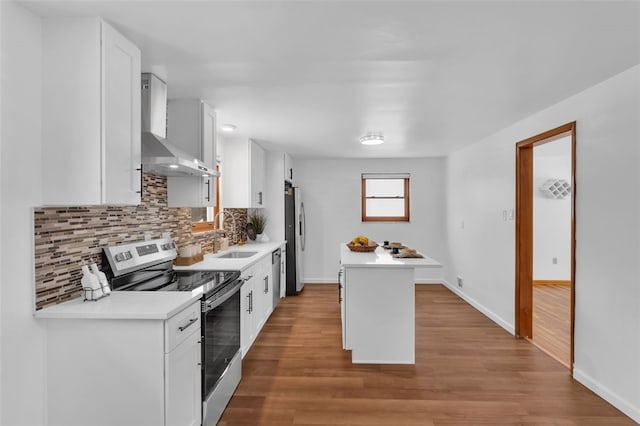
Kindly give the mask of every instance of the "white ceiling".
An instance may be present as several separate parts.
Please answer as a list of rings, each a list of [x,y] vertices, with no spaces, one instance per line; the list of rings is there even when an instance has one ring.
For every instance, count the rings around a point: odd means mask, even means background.
[[[408,157],[444,155],[473,142],[629,68],[640,63],[640,2],[461,1],[352,1],[243,2],[239,1],[23,1],[24,5],[39,15],[98,15],[109,21],[142,49],[144,72],[153,72],[169,84],[169,98],[200,97],[217,109],[219,123],[233,123],[239,127],[235,137],[256,139],[267,148],[287,151],[298,157]],[[379,146],[361,147],[357,138],[368,131],[383,131],[387,142]]]

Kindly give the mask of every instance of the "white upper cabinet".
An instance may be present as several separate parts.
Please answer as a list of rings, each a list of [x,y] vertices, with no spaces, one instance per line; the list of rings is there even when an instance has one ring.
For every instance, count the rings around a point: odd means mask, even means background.
[[[289,154],[285,153],[284,154],[284,180],[293,183],[294,177],[294,168],[293,159]]]
[[[141,148],[140,144],[141,132],[140,50],[100,18],[48,18],[43,20],[43,157],[44,182],[43,199],[45,205],[140,205],[142,191]]]
[[[199,159],[208,167],[215,169],[216,165],[217,144],[216,137],[216,113],[209,105],[198,99],[181,99],[168,101],[167,139],[184,151]],[[167,177],[168,191],[168,207],[215,207],[215,177]]]
[[[253,140],[238,140],[226,139],[224,143],[224,156],[222,160],[222,181],[221,206],[229,208],[261,208],[266,206],[265,192],[266,170],[266,157],[264,149]]]

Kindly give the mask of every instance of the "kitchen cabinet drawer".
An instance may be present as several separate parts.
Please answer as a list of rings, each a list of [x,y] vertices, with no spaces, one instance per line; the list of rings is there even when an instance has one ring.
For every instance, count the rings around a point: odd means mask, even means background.
[[[179,313],[167,320],[165,326],[165,352],[169,352],[190,336],[195,330],[200,330],[201,324],[201,304],[199,300]]]

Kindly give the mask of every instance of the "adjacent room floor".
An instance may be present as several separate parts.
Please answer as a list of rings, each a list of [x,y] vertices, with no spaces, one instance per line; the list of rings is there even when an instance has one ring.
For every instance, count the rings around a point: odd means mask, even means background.
[[[571,309],[571,287],[567,285],[551,284],[547,285],[533,285],[533,335],[532,342],[548,354],[560,362],[566,367],[570,369]]]
[[[549,424],[576,425],[633,425],[633,421],[570,377],[567,369],[526,340],[518,340],[441,285],[416,285],[416,364],[408,366],[396,365],[352,365],[349,352],[341,350],[341,332],[337,285],[307,285],[301,296],[283,299],[244,359],[242,381],[220,421],[220,425],[518,425]]]

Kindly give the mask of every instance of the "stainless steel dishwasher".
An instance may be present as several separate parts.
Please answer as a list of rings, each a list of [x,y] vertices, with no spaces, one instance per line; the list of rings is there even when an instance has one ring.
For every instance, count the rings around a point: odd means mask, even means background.
[[[272,252],[272,282],[273,304],[273,309],[275,309],[280,299],[280,288],[281,266],[281,249],[279,248]]]

